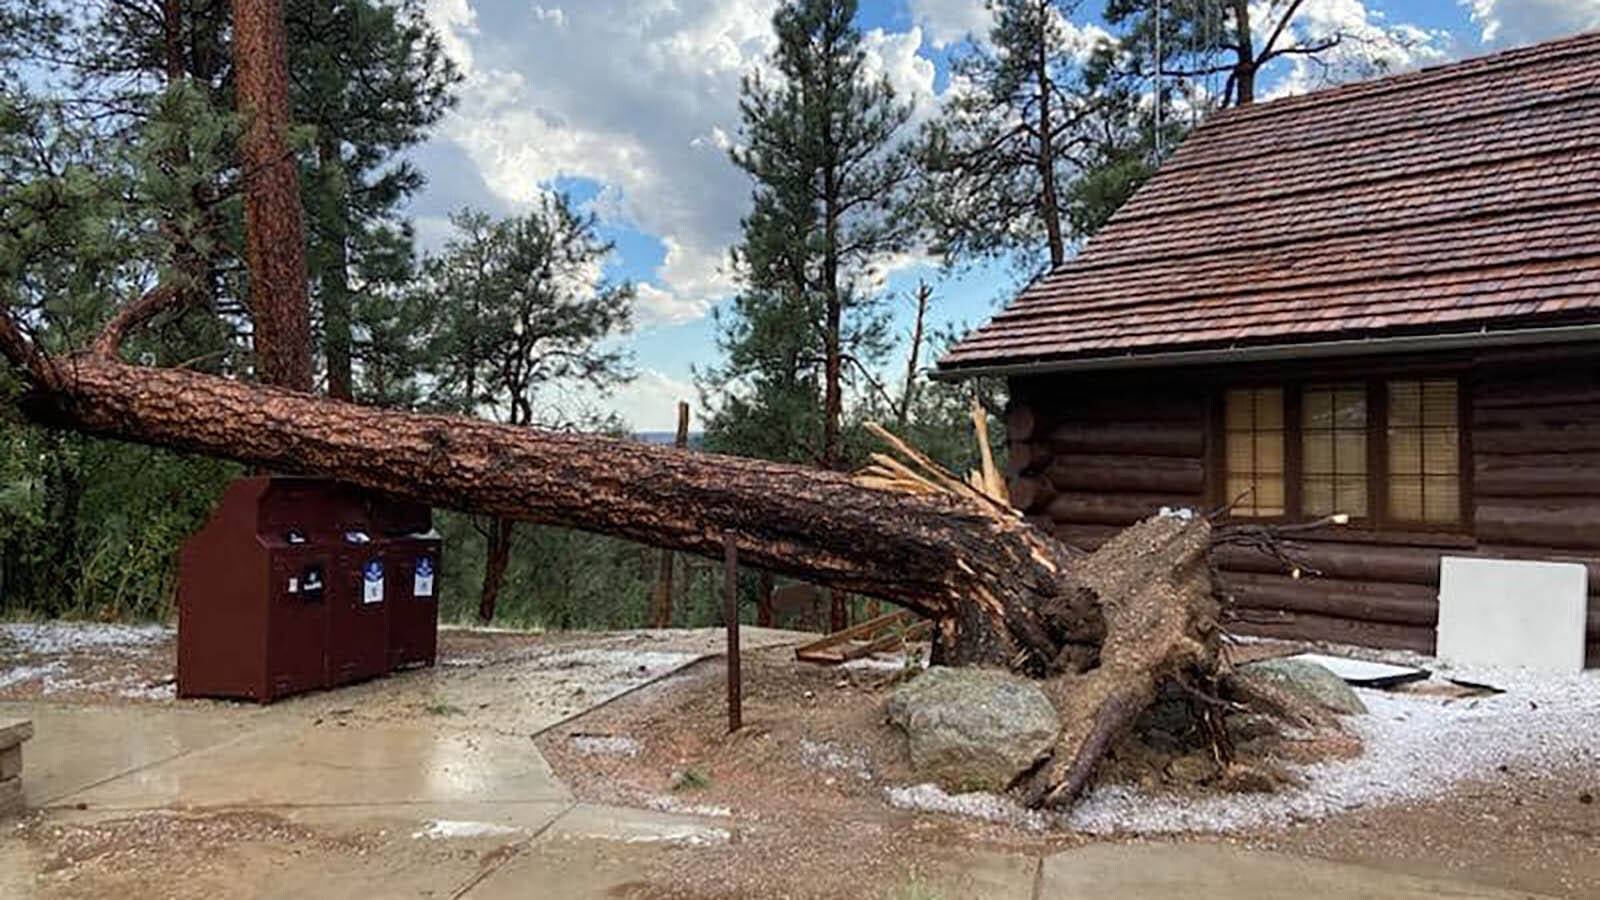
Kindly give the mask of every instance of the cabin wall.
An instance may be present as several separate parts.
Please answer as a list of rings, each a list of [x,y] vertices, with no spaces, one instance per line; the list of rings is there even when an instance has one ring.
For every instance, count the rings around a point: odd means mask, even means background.
[[[1434,645],[1440,556],[1453,555],[1578,562],[1589,566],[1589,665],[1600,665],[1600,351],[1566,351],[1405,360],[1404,372],[1436,363],[1457,373],[1466,396],[1462,425],[1469,444],[1462,475],[1472,511],[1464,530],[1424,533],[1338,528],[1294,536],[1294,553],[1306,568],[1298,579],[1267,553],[1241,547],[1221,548],[1216,559],[1223,588],[1233,599],[1228,627],[1237,633],[1332,641],[1431,653]],[[1092,550],[1114,533],[1165,505],[1211,509],[1220,504],[1220,422],[1216,421],[1217,398],[1228,386],[1275,377],[1285,380],[1319,377],[1331,364],[1046,376],[1013,380],[1008,426],[1012,501],[1032,520],[1070,544]],[[1328,376],[1382,374],[1393,362],[1338,363]]]

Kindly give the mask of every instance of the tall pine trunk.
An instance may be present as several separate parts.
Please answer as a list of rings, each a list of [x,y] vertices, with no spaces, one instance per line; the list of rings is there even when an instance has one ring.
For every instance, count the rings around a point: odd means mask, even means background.
[[[349,242],[346,206],[348,199],[339,146],[333,134],[325,129],[318,139],[318,163],[323,189],[320,229],[322,233],[319,279],[323,324],[323,350],[326,362],[328,396],[348,401],[353,398],[352,371],[352,309],[349,284]]]
[[[509,564],[515,522],[505,517],[494,517],[491,522],[487,541],[486,564],[480,594],[478,617],[480,622],[486,624],[492,622],[495,615],[499,596]]]
[[[241,148],[241,165],[249,183],[245,196],[246,257],[250,276],[249,300],[255,346],[257,375],[261,382],[299,391],[312,390],[312,365],[301,203],[296,162],[288,142],[289,120],[286,41],[280,0],[233,0],[236,91],[240,111],[249,121]]]
[[[1051,269],[1059,268],[1065,262],[1065,246],[1061,226],[1061,217],[1055,168],[1054,125],[1052,106],[1053,87],[1049,71],[1048,48],[1045,40],[1041,37],[1034,65],[1039,112],[1038,169],[1041,183],[1040,212],[1045,224]],[[1051,13],[1047,8],[1042,15]]]

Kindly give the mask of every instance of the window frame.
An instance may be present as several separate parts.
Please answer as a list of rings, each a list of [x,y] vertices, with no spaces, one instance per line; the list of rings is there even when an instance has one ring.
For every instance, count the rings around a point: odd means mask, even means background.
[[[1327,372],[1305,377],[1228,381],[1219,385],[1213,396],[1210,433],[1214,439],[1207,468],[1212,484],[1211,499],[1218,507],[1233,502],[1226,496],[1228,475],[1227,448],[1226,398],[1228,390],[1278,388],[1283,391],[1285,495],[1285,514],[1271,517],[1240,516],[1238,522],[1277,524],[1311,521],[1304,512],[1303,419],[1302,399],[1306,388],[1358,384],[1365,387],[1367,407],[1367,516],[1351,516],[1351,526],[1374,531],[1459,535],[1473,532],[1473,464],[1470,421],[1470,382],[1462,370],[1399,371],[1378,374]],[[1457,406],[1457,473],[1459,506],[1454,522],[1398,519],[1390,514],[1388,384],[1394,381],[1424,381],[1432,379],[1450,379],[1456,382]]]

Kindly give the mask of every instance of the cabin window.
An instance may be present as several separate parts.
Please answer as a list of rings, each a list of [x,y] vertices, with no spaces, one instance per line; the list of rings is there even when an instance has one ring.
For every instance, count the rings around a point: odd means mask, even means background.
[[[1301,461],[1301,502],[1303,515],[1314,518],[1341,512],[1355,518],[1367,518],[1369,491],[1367,389],[1363,383],[1309,386],[1303,390],[1300,401]]]
[[[1231,512],[1237,516],[1264,517],[1283,516],[1285,511],[1285,425],[1283,392],[1280,387],[1229,390],[1225,397],[1227,491],[1229,500],[1235,503]]]
[[[1459,449],[1460,445],[1458,388],[1454,379],[1395,380],[1387,383],[1387,492],[1389,517],[1402,522],[1451,523],[1459,521],[1461,510]]]
[[[1222,433],[1214,481],[1235,517],[1311,520],[1341,513],[1369,527],[1429,531],[1459,528],[1465,518],[1460,387],[1451,377],[1297,383],[1226,390],[1223,395]]]

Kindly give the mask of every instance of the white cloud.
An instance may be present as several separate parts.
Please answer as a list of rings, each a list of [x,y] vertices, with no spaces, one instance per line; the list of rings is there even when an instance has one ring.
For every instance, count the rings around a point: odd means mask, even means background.
[[[733,290],[724,260],[748,201],[749,182],[726,158],[727,135],[738,128],[738,86],[743,73],[771,48],[771,0],[594,0],[560,10],[534,6],[535,15],[508,13],[504,29],[488,22],[496,8],[481,3],[475,12],[464,0],[430,0],[429,13],[451,48],[465,46],[461,60],[467,75],[459,105],[444,122],[443,134],[463,149],[493,193],[513,203],[530,203],[560,177],[590,178],[604,186],[596,214],[660,238],[667,256],[654,275],[659,284],[641,306],[641,321],[681,321],[703,315],[711,302]]]
[[[446,53],[465,73],[471,71],[473,61],[470,43],[470,39],[478,33],[475,14],[468,0],[426,0],[425,13],[429,21],[440,34],[442,45]]]
[[[1339,35],[1339,44],[1314,55],[1295,55],[1287,57],[1290,67],[1286,75],[1271,88],[1265,99],[1303,92],[1329,84],[1395,73],[1448,60],[1448,34],[1429,31],[1408,23],[1389,23],[1381,11],[1368,9],[1361,0],[1309,0],[1300,9],[1287,32],[1294,45],[1307,46],[1331,35]],[[1252,6],[1252,21],[1264,23],[1277,23],[1268,0],[1257,0]]]
[[[922,28],[913,27],[909,32],[895,33],[874,29],[864,35],[863,43],[867,54],[866,68],[871,78],[885,77],[894,91],[897,102],[913,104],[915,119],[920,120],[936,109],[936,97],[934,89],[935,65],[917,52],[923,47]]]
[[[687,380],[677,378],[655,369],[644,369],[638,373],[638,377],[609,398],[607,407],[616,411],[634,431],[673,431],[676,427],[677,403],[684,400],[694,404],[697,395],[693,384]],[[698,424],[691,422],[691,430],[698,430]]]
[[[926,27],[933,47],[938,50],[971,37],[981,39],[986,38],[994,23],[993,17],[983,0],[908,0],[913,20]]]
[[[1503,46],[1517,46],[1574,34],[1600,27],[1600,3],[1595,0],[1459,0],[1460,4],[1467,9],[1474,23],[1480,26],[1482,41]]]
[[[589,0],[582,4],[515,6],[463,0],[429,0],[428,13],[466,74],[459,105],[443,123],[442,134],[465,153],[492,194],[514,204],[529,204],[561,177],[593,179],[603,189],[590,208],[603,219],[657,237],[666,252],[649,289],[640,292],[640,324],[687,321],[705,315],[711,304],[735,290],[726,251],[738,238],[739,220],[749,204],[750,182],[728,159],[727,151],[740,127],[738,104],[741,78],[767,56],[774,43],[770,18],[778,0]],[[924,32],[914,27],[906,32],[869,31],[864,40],[872,67],[926,115],[934,109],[934,65],[920,54]]]

